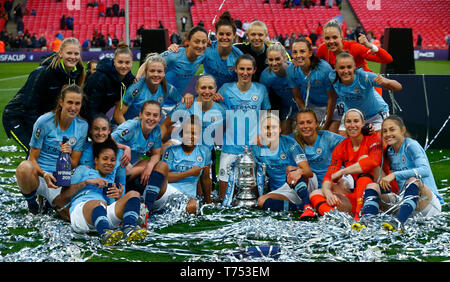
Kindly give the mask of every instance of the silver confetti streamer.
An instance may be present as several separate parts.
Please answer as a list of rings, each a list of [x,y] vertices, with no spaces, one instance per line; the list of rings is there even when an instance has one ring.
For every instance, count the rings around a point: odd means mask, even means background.
[[[2,156],[0,162],[3,167],[0,171],[0,249],[0,262],[78,262],[106,258],[115,261],[136,261],[123,256],[113,256],[120,251],[137,251],[155,255],[164,255],[174,259],[195,262],[236,262],[240,261],[263,262],[312,262],[316,261],[339,262],[364,262],[450,260],[450,221],[449,204],[445,202],[441,215],[430,218],[413,217],[407,220],[405,234],[394,233],[383,230],[380,223],[390,215],[380,215],[367,227],[358,232],[350,228],[353,221],[352,217],[342,212],[333,211],[315,221],[309,222],[298,221],[298,213],[278,212],[270,212],[253,209],[226,208],[221,205],[203,205],[197,216],[188,215],[184,210],[187,197],[175,195],[165,207],[163,212],[150,215],[148,226],[149,234],[145,240],[137,244],[130,244],[123,241],[112,247],[103,247],[96,234],[78,234],[72,231],[70,224],[57,218],[54,212],[47,215],[32,215],[28,213],[26,203],[19,191],[13,173],[15,168],[13,164],[18,159]],[[267,256],[256,257],[236,255],[251,246],[279,246],[279,258]],[[445,199],[449,198],[450,186],[438,189]],[[2,146],[0,151],[9,152],[17,152],[16,146]],[[172,229],[183,225],[184,230]],[[217,192],[213,191],[213,199],[217,197]]]

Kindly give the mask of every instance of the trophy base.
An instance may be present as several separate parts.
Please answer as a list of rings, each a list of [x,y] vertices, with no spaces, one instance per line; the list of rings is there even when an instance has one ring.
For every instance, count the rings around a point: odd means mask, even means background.
[[[248,209],[253,208],[255,208],[257,205],[257,201],[256,199],[252,200],[241,200],[237,199],[234,206]]]

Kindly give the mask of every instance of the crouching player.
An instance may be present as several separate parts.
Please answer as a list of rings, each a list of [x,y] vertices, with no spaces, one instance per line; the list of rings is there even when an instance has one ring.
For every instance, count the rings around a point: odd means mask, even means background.
[[[391,115],[382,122],[382,137],[384,142],[387,147],[384,154],[385,159],[383,164],[383,170],[388,174],[381,178],[379,184],[373,183],[368,186],[364,194],[363,216],[360,223],[366,225],[369,221],[370,216],[378,213],[380,209],[386,209],[393,205],[392,210],[396,212],[396,217],[382,224],[384,228],[393,231],[404,231],[404,224],[409,217],[416,214],[425,217],[433,216],[440,213],[443,202],[443,198],[439,195],[431,169],[425,152],[418,142],[410,138],[406,137],[406,128],[401,118],[395,115]],[[393,197],[387,192],[395,192],[395,184],[399,184],[397,190],[400,197]],[[390,168],[390,173],[386,171],[389,171],[385,168]]]
[[[16,169],[16,175],[17,183],[21,191],[27,202],[29,211],[33,214],[37,214],[40,209],[37,199],[37,194],[43,197],[47,200],[51,207],[55,207],[54,199],[60,194],[62,188],[56,185],[56,178],[52,175],[56,170],[56,165],[60,152],[71,154],[70,155],[72,169],[78,166],[88,129],[88,123],[79,117],[79,113],[82,106],[83,98],[83,93],[81,88],[75,85],[70,85],[62,88],[55,110],[40,116],[34,125],[32,137],[30,143],[30,150],[28,160],[22,161]],[[70,140],[63,144],[61,143],[63,136],[67,136]]]
[[[180,134],[182,138],[182,144],[172,145],[167,148],[163,155],[163,161],[166,162],[169,168],[167,189],[163,196],[155,202],[155,209],[163,208],[166,203],[170,201],[172,195],[182,194],[186,195],[189,199],[184,210],[191,214],[197,214],[200,203],[197,196],[203,196],[206,203],[211,203],[211,188],[212,184],[210,176],[211,154],[211,150],[210,146],[198,144],[202,133],[202,124],[200,118],[195,115],[189,115],[191,116],[183,121]]]
[[[127,167],[127,191],[136,190],[143,196],[144,204],[150,212],[156,199],[162,196],[166,188],[167,180],[167,165],[161,161],[161,130],[159,124],[161,119],[162,109],[159,102],[152,100],[148,100],[143,105],[139,114],[139,118],[125,121],[111,134],[112,138],[118,143],[130,147],[131,151],[131,160]],[[144,155],[148,155],[149,159],[141,159]]]
[[[70,209],[70,217],[72,229],[76,232],[81,233],[85,233],[96,230],[100,236],[102,244],[107,246],[114,245],[125,235],[126,240],[130,242],[135,241],[140,241],[146,237],[147,231],[137,226],[140,208],[140,194],[136,191],[130,191],[124,194],[125,177],[119,180],[115,179],[115,173],[112,173],[116,165],[116,155],[118,150],[117,146],[113,140],[109,139],[106,142],[94,144],[93,148],[95,167],[94,169],[84,166],[79,166],[74,173],[71,186],[75,186],[74,189],[80,189],[78,193],[73,197]],[[121,223],[122,227],[117,230]]]
[[[307,185],[305,181],[312,177],[313,173],[309,166],[304,153],[302,149],[295,139],[286,135],[280,135],[281,129],[279,118],[274,113],[269,113],[261,119],[261,137],[257,145],[251,146],[251,151],[258,161],[267,164],[267,173],[269,178],[270,192],[264,195],[259,196],[257,206],[263,209],[269,209],[273,211],[288,210],[299,210],[304,209],[300,219],[306,219],[314,217],[315,213],[310,203]]]

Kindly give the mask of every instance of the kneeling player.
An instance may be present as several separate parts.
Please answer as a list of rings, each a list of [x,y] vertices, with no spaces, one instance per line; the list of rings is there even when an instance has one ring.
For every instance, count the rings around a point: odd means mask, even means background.
[[[183,194],[189,198],[185,208],[186,212],[193,214],[197,213],[199,206],[199,200],[196,196],[203,196],[206,203],[211,203],[211,188],[212,184],[210,176],[211,154],[210,146],[198,144],[202,131],[201,120],[196,115],[192,115],[182,123],[182,144],[168,146],[163,155],[163,161],[166,162],[169,168],[168,177],[168,183],[166,191],[162,197],[155,202],[155,208],[161,208],[169,201],[172,195]]]

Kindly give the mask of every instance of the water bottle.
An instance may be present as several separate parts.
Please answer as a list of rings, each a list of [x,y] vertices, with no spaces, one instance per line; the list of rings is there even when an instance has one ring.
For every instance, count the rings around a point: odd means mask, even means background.
[[[72,175],[71,161],[69,153],[66,153],[60,152],[60,154],[56,164],[56,170],[54,175],[56,179],[56,185],[59,186],[66,187],[70,186],[71,182],[71,173]],[[62,142],[64,144],[68,141],[68,137],[64,136]]]

